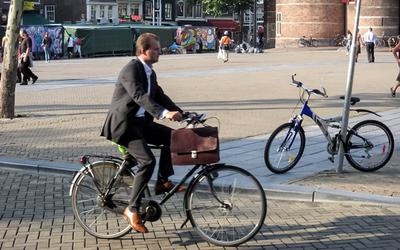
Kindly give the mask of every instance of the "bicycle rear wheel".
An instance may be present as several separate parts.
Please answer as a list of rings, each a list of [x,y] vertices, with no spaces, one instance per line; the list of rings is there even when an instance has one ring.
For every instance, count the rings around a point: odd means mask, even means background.
[[[91,170],[93,177],[87,169],[78,176],[72,189],[72,209],[76,219],[86,232],[98,238],[118,238],[128,233],[132,229],[122,215],[123,211],[128,204],[130,197],[131,188],[133,181],[133,174],[130,170],[126,170],[123,175],[119,177],[115,183],[109,197],[102,197],[110,180],[114,177],[119,166],[119,163],[111,161],[99,161],[92,164]]]
[[[346,152],[345,156],[351,166],[361,171],[370,172],[380,169],[389,161],[392,156],[394,149],[394,138],[389,128],[381,122],[374,120],[365,120],[355,125],[348,134],[346,140]]]
[[[294,127],[294,123],[284,123],[274,131],[268,139],[265,147],[264,154],[264,160],[266,165],[269,170],[275,173],[279,174],[287,172],[291,169],[297,164],[301,157],[303,153],[305,146],[305,134],[303,128],[299,126],[298,132],[295,132]]]
[[[212,167],[196,178],[193,184],[189,188],[185,197],[185,207],[190,221],[192,225],[202,238],[213,244],[223,246],[237,246],[251,239],[260,229],[264,222],[266,214],[266,199],[264,191],[257,179],[248,172],[238,167],[226,165],[219,165]]]

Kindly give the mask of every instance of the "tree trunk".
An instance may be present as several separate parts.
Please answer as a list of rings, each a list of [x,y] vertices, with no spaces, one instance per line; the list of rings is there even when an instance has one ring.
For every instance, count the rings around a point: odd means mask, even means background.
[[[3,64],[1,76],[0,87],[0,118],[6,118],[13,119],[15,114],[15,93],[17,73],[17,69],[18,61],[17,57],[18,37],[23,9],[23,4],[24,0],[11,0],[9,10],[6,33],[3,44],[4,45],[3,60]]]

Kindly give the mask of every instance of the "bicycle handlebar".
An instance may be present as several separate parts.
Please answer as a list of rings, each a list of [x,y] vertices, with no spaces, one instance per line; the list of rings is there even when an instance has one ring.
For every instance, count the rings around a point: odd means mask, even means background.
[[[305,90],[308,94],[314,94],[322,96],[326,98],[328,97],[327,92],[326,94],[326,90],[323,86],[322,88],[322,91],[318,89],[312,89],[306,88],[302,82],[298,81],[295,80],[295,78],[296,74],[293,74],[292,77],[292,85],[296,86],[297,88],[301,88]]]
[[[181,122],[184,122],[188,125],[192,125],[201,124],[205,123],[207,119],[205,114],[199,114],[195,112],[183,112],[182,115],[183,118]]]

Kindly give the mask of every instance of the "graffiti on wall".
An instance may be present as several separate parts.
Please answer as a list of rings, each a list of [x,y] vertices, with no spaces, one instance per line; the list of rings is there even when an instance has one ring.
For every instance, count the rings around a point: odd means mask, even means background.
[[[201,46],[201,49],[206,50],[214,50],[216,47],[215,28],[211,27],[201,27],[187,26],[189,27],[183,26],[185,27],[179,27],[176,32],[176,44],[181,47],[192,51],[194,46]]]
[[[44,36],[45,32],[48,32],[52,40],[52,44],[50,50],[50,51],[56,55],[62,55],[63,53],[63,27],[61,26],[24,26],[23,28],[26,30],[29,36],[32,40],[32,50],[34,54],[44,52],[42,47],[41,46],[42,40]]]

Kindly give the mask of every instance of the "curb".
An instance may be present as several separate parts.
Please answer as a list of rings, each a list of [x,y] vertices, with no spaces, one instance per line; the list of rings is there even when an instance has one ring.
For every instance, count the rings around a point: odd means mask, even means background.
[[[295,185],[289,185],[281,184],[279,185],[269,185],[264,188],[268,199],[283,200],[289,200],[311,202],[352,202],[376,204],[400,205],[400,197],[392,197],[362,193],[358,193],[340,190],[330,189],[324,189]],[[49,173],[67,175],[73,177],[73,173],[77,172],[82,167],[78,164],[45,161],[23,160],[14,158],[0,157],[0,168],[7,168],[32,171],[36,171],[38,174],[43,173]]]
[[[43,172],[44,173],[51,173],[56,174],[71,175],[75,172],[79,171],[83,167],[78,164],[47,161],[39,160],[22,160],[17,158],[5,157],[0,157],[0,168],[9,168],[23,170],[35,171],[39,174]]]
[[[357,192],[353,192],[340,190],[330,189],[322,189],[313,187],[309,187],[294,185],[276,185],[264,188],[267,194],[267,198],[271,199],[282,200],[282,199],[287,200],[303,201],[312,202],[349,202],[368,203],[378,205],[376,204],[396,205],[400,205],[400,197],[393,197]]]

